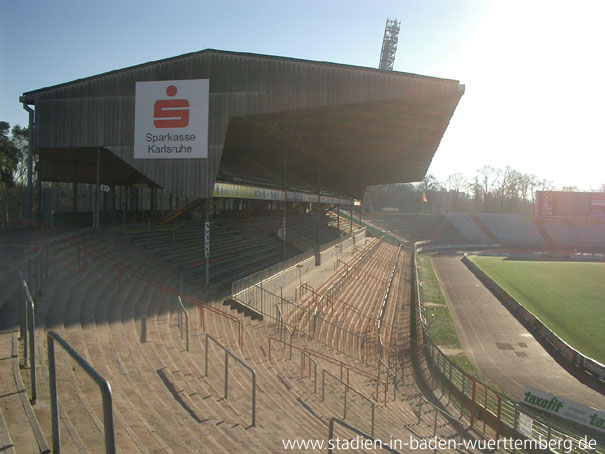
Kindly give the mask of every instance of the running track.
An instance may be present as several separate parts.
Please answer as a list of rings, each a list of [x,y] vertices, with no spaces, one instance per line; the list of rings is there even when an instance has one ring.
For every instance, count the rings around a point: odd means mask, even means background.
[[[432,261],[447,298],[465,354],[487,377],[516,398],[520,398],[523,388],[527,386],[554,394],[601,410],[605,409],[605,396],[583,384],[570,374],[554,360],[534,338],[482,284],[467,268],[461,261],[461,254],[434,256]]]

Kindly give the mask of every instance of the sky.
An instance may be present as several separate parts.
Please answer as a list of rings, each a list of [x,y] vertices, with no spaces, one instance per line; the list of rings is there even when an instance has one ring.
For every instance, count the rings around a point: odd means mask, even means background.
[[[0,120],[26,126],[28,118],[17,98],[24,92],[142,63],[209,48],[265,54],[372,67],[378,65],[386,17],[402,20],[394,70],[458,80],[467,87],[428,171],[442,181],[458,171],[472,178],[481,166],[508,167],[552,181],[557,187],[575,186],[583,190],[599,189],[605,182],[605,51],[605,0],[378,0],[374,1],[340,0],[195,0],[103,0],[0,0]]]

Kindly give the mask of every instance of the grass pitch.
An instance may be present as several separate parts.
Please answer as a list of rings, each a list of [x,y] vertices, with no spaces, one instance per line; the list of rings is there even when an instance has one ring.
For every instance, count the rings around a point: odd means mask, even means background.
[[[570,345],[584,354],[600,362],[605,364],[605,263],[549,262],[507,260],[503,258],[470,256],[471,260],[553,331]]]

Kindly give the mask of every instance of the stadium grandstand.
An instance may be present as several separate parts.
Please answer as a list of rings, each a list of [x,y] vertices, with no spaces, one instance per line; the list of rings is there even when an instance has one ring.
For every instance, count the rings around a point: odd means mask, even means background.
[[[32,144],[40,151],[39,204],[26,201],[25,219],[3,218],[0,288],[0,404],[0,447],[7,452],[240,452],[325,451],[329,440],[363,438],[390,444],[379,449],[347,445],[340,452],[486,452],[474,442],[512,438],[580,441],[582,430],[525,408],[454,364],[431,339],[417,254],[444,246],[574,251],[581,244],[595,252],[604,241],[601,223],[476,213],[419,214],[361,213],[366,186],[422,180],[465,88],[458,81],[340,64],[208,49],[24,93],[20,100],[31,115]],[[412,441],[440,440],[449,444],[410,446]],[[177,130],[204,123],[207,111],[207,130]],[[587,367],[575,355],[574,367]]]
[[[439,438],[457,441],[499,436],[501,429],[468,427],[469,410],[461,415],[451,392],[446,394],[433,379],[415,334],[418,328],[413,301],[411,251],[381,233],[368,237],[356,213],[367,185],[422,180],[464,89],[458,81],[330,63],[212,50],[205,50],[24,93],[20,101],[31,114],[32,143],[40,152],[39,204],[33,207],[30,183],[25,219],[4,218],[1,294],[2,403],[0,443],[7,452],[237,452],[277,452],[290,440],[325,440],[335,420],[337,436],[347,438],[355,433],[382,441]],[[146,144],[143,157],[137,142],[140,108],[156,127],[185,127],[198,111],[197,95],[188,96],[189,82],[207,88],[208,132],[202,131],[201,157],[189,158],[177,153],[198,153],[195,145]],[[184,140],[200,133],[177,134]]]
[[[507,248],[535,250],[539,251],[601,253],[605,252],[605,223],[599,219],[563,217],[552,219],[541,217],[528,217],[516,214],[482,213],[408,214],[388,213],[367,213],[365,219],[382,231],[389,232],[404,241],[417,241],[426,240],[441,244],[451,244],[488,245]]]

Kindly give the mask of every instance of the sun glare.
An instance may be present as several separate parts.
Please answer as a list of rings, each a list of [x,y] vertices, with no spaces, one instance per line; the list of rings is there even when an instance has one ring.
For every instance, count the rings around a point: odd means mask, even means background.
[[[466,92],[453,120],[454,128],[446,134],[442,146],[447,147],[451,162],[443,168],[451,169],[462,152],[479,168],[483,165],[510,166],[551,180],[559,186],[571,181],[585,181],[588,187],[605,183],[597,163],[603,163],[605,152],[602,136],[602,107],[605,103],[605,63],[601,57],[605,34],[601,21],[605,12],[605,3],[581,1],[572,3],[536,1],[513,2],[494,2],[492,9],[466,43],[458,65],[460,80],[466,84]]]

